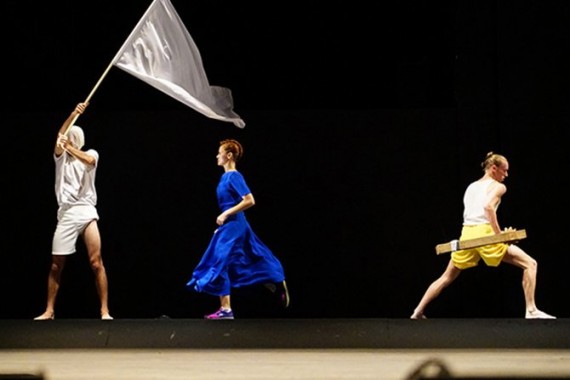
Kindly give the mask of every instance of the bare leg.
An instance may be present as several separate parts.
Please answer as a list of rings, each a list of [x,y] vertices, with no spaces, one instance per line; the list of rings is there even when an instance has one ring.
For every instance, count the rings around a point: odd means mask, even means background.
[[[445,288],[450,284],[458,277],[461,272],[461,270],[457,268],[453,265],[452,261],[450,260],[444,273],[429,286],[410,318],[413,319],[426,319],[424,312],[429,303],[435,299],[441,292]]]
[[[230,295],[226,295],[224,296],[220,296],[220,300],[221,308],[223,308],[225,310],[231,310]]]
[[[538,309],[535,302],[536,277],[537,275],[537,262],[519,247],[513,244],[509,246],[508,250],[503,259],[504,262],[520,267],[523,271],[523,275],[522,284],[525,300],[526,311],[525,316],[528,319],[553,319],[556,318],[543,312]]]
[[[96,290],[100,299],[101,309],[100,307],[101,319],[106,320],[112,320],[108,306],[108,282],[106,273],[101,254],[101,240],[96,219],[86,227],[83,236],[87,248],[90,265],[95,277]]]
[[[52,261],[49,274],[48,275],[47,298],[47,304],[44,313],[33,319],[38,320],[49,320],[54,319],[54,313],[55,303],[59,288],[60,287],[61,275],[65,265],[66,256],[62,255],[52,255]]]

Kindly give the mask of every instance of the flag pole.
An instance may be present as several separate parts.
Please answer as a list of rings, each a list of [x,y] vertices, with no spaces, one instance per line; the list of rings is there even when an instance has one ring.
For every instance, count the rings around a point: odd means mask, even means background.
[[[112,67],[114,63],[111,63],[104,72],[87,97],[84,102],[84,103],[88,103],[95,92],[105,77]],[[71,127],[79,117],[79,114],[76,114],[69,125],[67,127],[63,134],[66,135]]]
[[[102,82],[105,77],[113,66],[116,61],[122,53],[125,46],[129,41],[131,36],[133,35],[147,14],[151,9],[154,2],[159,0],[154,0],[145,12],[135,27],[131,32],[129,36],[125,41],[117,53],[99,79],[83,103],[88,103]],[[66,135],[71,127],[79,117],[79,114],[76,114],[73,119],[64,132],[64,135]]]

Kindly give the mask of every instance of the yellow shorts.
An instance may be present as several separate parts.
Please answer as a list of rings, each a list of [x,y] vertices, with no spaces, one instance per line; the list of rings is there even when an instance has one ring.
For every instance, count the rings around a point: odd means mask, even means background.
[[[487,266],[497,267],[501,262],[508,249],[509,245],[505,243],[497,243],[471,249],[461,250],[452,252],[451,259],[455,267],[459,269],[465,269],[477,266],[481,257]],[[487,236],[495,234],[494,233],[490,224],[481,224],[483,225],[463,226],[461,236],[459,240],[467,240]]]

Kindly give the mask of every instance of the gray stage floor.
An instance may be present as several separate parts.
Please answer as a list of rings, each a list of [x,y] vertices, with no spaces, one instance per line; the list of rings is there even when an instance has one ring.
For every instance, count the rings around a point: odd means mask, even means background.
[[[538,349],[570,349],[570,319],[542,320],[508,319],[435,319],[421,320],[399,319],[243,319],[216,321],[200,319],[116,319],[108,322],[95,319],[59,319],[48,321],[18,320],[0,320],[0,349],[55,348],[114,348],[118,349],[143,348],[224,349],[228,348],[245,349],[405,349],[463,348],[468,349],[523,348]]]
[[[275,319],[220,321],[207,321],[199,319],[116,320],[112,321],[59,319],[54,321],[0,320],[0,380],[11,374],[27,374],[47,380],[123,380],[230,379],[371,379],[404,380],[435,377],[429,366],[421,372],[432,377],[413,377],[412,373],[432,360],[436,361],[458,379],[570,379],[570,319],[532,321],[521,319],[433,319],[422,321],[403,319]]]

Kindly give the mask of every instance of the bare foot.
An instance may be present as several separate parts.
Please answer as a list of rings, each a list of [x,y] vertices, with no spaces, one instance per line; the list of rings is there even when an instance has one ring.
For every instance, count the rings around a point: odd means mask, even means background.
[[[34,318],[34,320],[53,320],[54,318],[54,312],[50,312],[46,311],[41,315],[37,317]]]

